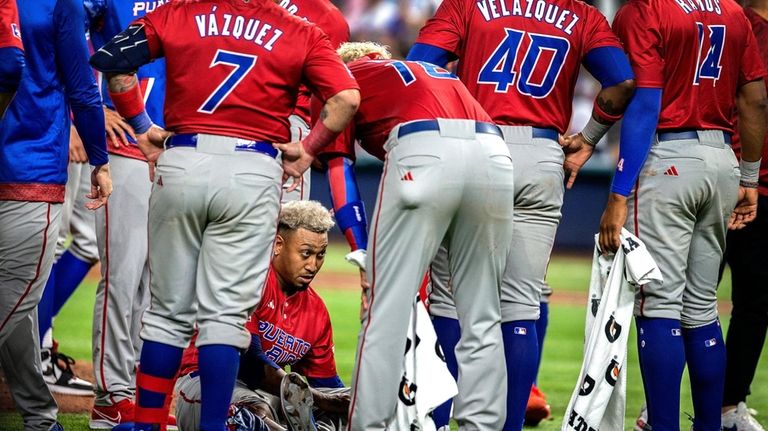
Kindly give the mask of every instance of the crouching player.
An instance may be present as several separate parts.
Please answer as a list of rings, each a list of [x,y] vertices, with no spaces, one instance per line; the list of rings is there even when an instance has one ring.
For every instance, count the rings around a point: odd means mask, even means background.
[[[335,225],[330,212],[316,201],[295,201],[284,204],[281,211],[270,270],[260,303],[246,325],[252,335],[251,347],[241,357],[238,381],[233,393],[230,413],[242,416],[244,407],[255,413],[270,430],[283,430],[288,423],[292,429],[302,429],[312,417],[308,410],[300,411],[307,401],[306,392],[311,392],[314,403],[314,415],[319,430],[344,430],[349,400],[349,388],[344,387],[336,371],[331,323],[327,309],[322,299],[309,285],[323,264],[328,243],[328,231]],[[176,414],[179,427],[185,431],[197,430],[200,411],[200,381],[197,371],[197,351],[193,344],[184,353],[180,377],[176,384],[177,399]],[[305,375],[312,389],[286,394],[289,386],[303,385],[303,381],[296,381],[293,373],[288,378],[282,368],[289,365],[292,371]],[[284,398],[289,398],[284,410],[280,407],[281,379]],[[233,417],[230,422],[240,421],[242,417]],[[249,429],[261,430],[258,426]]]

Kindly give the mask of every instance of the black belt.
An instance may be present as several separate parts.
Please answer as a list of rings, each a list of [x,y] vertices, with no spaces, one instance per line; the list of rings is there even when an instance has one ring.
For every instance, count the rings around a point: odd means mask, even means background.
[[[670,132],[658,132],[658,140],[661,142],[667,141],[682,140],[687,140],[691,139],[698,140],[699,136],[696,130],[686,130],[688,131]],[[731,144],[731,136],[728,132],[723,132],[723,139],[726,144]]]
[[[261,153],[273,158],[277,157],[278,151],[270,142],[262,141],[252,141],[240,140],[242,141],[235,146],[234,151],[253,152]],[[176,147],[197,147],[197,134],[174,134],[165,142],[165,148],[168,149]]]
[[[401,126],[398,132],[398,139],[412,133],[430,131],[440,131],[440,126],[438,120],[423,120],[421,121],[413,121]],[[479,122],[475,122],[475,133],[482,133],[493,134],[503,138],[503,134],[497,125],[491,123]]]

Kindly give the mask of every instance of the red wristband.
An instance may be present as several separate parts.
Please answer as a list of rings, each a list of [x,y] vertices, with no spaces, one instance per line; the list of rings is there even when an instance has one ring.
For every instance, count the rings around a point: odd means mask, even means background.
[[[109,95],[117,111],[122,117],[127,118],[135,117],[145,111],[145,107],[142,94],[139,85],[135,85],[130,88],[121,92],[117,92],[109,91]]]
[[[618,121],[623,117],[623,112],[622,114],[614,115],[606,113],[605,111],[601,109],[598,103],[595,103],[593,107],[593,115],[597,117],[597,119],[604,123],[610,124],[614,123]]]
[[[310,155],[314,157],[321,149],[331,143],[342,132],[336,132],[329,130],[323,123],[321,119],[314,125],[310,133],[302,143],[305,151]]]

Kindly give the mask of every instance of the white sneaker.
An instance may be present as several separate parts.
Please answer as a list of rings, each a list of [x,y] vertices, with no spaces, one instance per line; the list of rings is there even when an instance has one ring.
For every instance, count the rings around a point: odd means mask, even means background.
[[[736,408],[729,410],[722,414],[721,418],[723,431],[766,431],[753,416],[754,411],[750,411],[744,402],[740,402]]]
[[[73,358],[50,349],[43,349],[41,352],[41,358],[43,374],[44,379],[48,385],[51,392],[62,394],[82,396],[93,396],[93,385],[89,382],[75,376],[71,366],[75,362]]]
[[[636,420],[633,430],[636,431],[645,431],[650,429],[647,423],[648,417],[647,405],[644,403],[641,407],[640,412]]]

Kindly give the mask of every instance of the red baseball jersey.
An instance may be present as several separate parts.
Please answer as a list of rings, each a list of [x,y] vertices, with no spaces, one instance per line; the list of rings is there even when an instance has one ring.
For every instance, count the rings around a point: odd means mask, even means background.
[[[15,0],[0,0],[0,48],[15,47],[23,50],[17,5]]]
[[[358,87],[342,63],[325,34],[316,26],[292,15],[273,2],[264,0],[245,2],[241,0],[186,0],[166,3],[135,22],[145,26],[149,50],[153,58],[165,57],[167,81],[164,115],[166,128],[177,133],[205,133],[276,142],[287,142],[290,137],[288,117],[294,109],[301,84],[306,85],[324,101],[342,90]]]
[[[482,108],[456,76],[446,70],[428,63],[396,60],[374,60],[364,58],[347,65],[361,88],[361,103],[352,123],[340,137],[321,151],[324,155],[339,154],[354,160],[354,138],[359,139],[362,148],[383,161],[385,154],[383,147],[391,130],[399,124],[415,120],[428,120],[440,118],[451,119],[469,119],[492,123],[492,119]]]
[[[749,7],[745,7],[744,11],[751,24],[758,46],[760,55],[763,61],[763,65],[768,67],[768,21]],[[759,185],[759,191],[761,195],[768,196],[768,135],[763,148],[762,160],[760,170]],[[740,158],[740,140],[737,132],[733,137],[733,147],[734,151]],[[768,89],[768,81],[766,85]]]
[[[311,287],[304,291],[298,292],[288,297],[283,293],[274,271],[270,268],[267,281],[263,291],[260,304],[249,318],[246,327],[251,333],[259,335],[262,348],[267,357],[283,368],[290,364],[291,370],[311,378],[331,378],[337,376],[335,360],[332,328],[329,314],[323,300]],[[185,350],[182,361],[181,375],[197,370],[198,353],[193,340],[190,347]]]
[[[763,78],[765,72],[749,22],[738,4],[730,0],[714,0],[703,2],[688,0],[631,0],[616,13],[614,28],[624,44],[635,74],[638,87],[663,88],[661,111],[658,124],[658,130],[691,129],[715,129],[733,133],[733,115],[737,88],[747,82]]]
[[[604,16],[595,8],[579,0],[444,0],[434,16],[423,27],[416,42],[431,45],[447,50],[459,57],[457,73],[469,90],[498,125],[526,125],[555,129],[565,134],[571,116],[573,95],[582,60],[589,51],[596,48],[610,46],[620,47],[619,41],[610,28]]]
[[[349,26],[341,12],[329,0],[280,0],[278,4],[292,14],[315,24],[329,37],[331,44],[334,48],[338,48],[342,43],[349,41],[350,32]],[[302,86],[299,95],[294,114],[299,116],[309,123],[310,120],[310,105],[311,93],[306,87]]]

